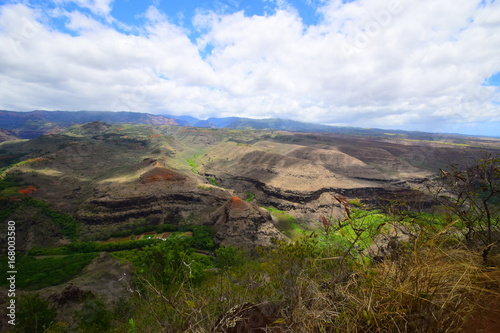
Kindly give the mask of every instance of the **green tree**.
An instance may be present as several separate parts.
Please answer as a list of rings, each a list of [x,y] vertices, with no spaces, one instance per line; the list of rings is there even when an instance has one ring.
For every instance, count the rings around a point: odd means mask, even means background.
[[[215,245],[213,241],[213,232],[209,227],[205,226],[196,226],[192,228],[193,232],[192,243],[193,247],[194,247],[201,250],[208,250],[210,251],[214,249]]]
[[[84,302],[80,311],[76,312],[75,315],[77,319],[78,324],[78,328],[83,332],[104,332],[108,331],[111,327],[111,323],[112,315],[106,308],[106,306],[103,300],[99,298],[87,298]]]
[[[141,253],[138,262],[139,272],[145,277],[152,281],[161,283],[166,290],[172,285],[184,281],[189,274],[189,266],[192,260],[192,255],[193,251],[190,245],[189,239],[173,239],[159,243],[160,244],[145,247]]]
[[[231,246],[225,246],[218,248],[215,252],[216,256],[215,265],[218,268],[226,268],[238,266],[244,263],[244,261],[246,254],[244,251]]]
[[[19,302],[18,311],[16,317],[19,318],[15,328],[15,332],[34,333],[43,332],[50,327],[50,325],[54,323],[57,313],[56,309],[45,299],[38,294],[28,294],[19,298]]]

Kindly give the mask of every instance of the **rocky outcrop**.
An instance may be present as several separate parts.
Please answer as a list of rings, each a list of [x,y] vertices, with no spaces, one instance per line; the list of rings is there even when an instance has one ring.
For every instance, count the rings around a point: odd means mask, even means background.
[[[375,261],[380,262],[386,259],[397,259],[401,253],[401,248],[402,244],[416,238],[416,232],[412,232],[408,227],[393,225],[390,229],[383,232],[374,237],[373,242],[364,252]]]
[[[215,242],[219,244],[233,246],[251,250],[258,246],[271,246],[273,243],[273,239],[285,239],[286,237],[277,230],[273,224],[271,215],[266,211],[235,196],[228,201],[225,205],[211,214],[205,224],[213,227],[216,231],[215,238]]]
[[[183,216],[204,214],[227,201],[229,194],[221,190],[216,190],[204,192],[191,189],[179,190],[172,192],[168,192],[163,189],[159,188],[156,193],[143,194],[142,196],[120,197],[106,197],[88,200],[77,212],[77,219],[87,224],[102,225],[124,222],[132,218],[139,218],[157,215],[171,216],[176,215]]]
[[[50,300],[59,306],[63,306],[70,302],[79,302],[83,300],[88,297],[95,297],[94,293],[90,290],[84,290],[75,285],[70,283],[60,292],[56,292],[50,295],[48,299]]]

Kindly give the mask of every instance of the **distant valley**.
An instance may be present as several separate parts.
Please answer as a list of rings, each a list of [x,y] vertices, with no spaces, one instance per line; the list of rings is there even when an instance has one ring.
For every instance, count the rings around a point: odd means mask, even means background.
[[[244,199],[257,211],[263,207],[271,207],[287,214],[306,228],[315,227],[321,214],[330,214],[333,194],[337,193],[373,206],[384,204],[397,197],[404,197],[412,204],[424,206],[428,204],[425,196],[416,196],[414,191],[433,179],[441,167],[445,169],[452,163],[466,165],[489,151],[497,154],[500,140],[453,136],[443,139],[427,136],[417,139],[410,133],[387,133],[375,135],[378,131],[371,131],[366,135],[338,133],[301,133],[270,129],[253,129],[256,123],[280,128],[279,121],[253,121],[240,119],[210,120],[202,124],[231,128],[208,128],[177,125],[185,120],[137,113],[36,112],[19,114],[2,112],[4,141],[0,146],[1,177],[8,181],[0,193],[2,200],[6,201],[29,197],[48,203],[53,209],[72,215],[79,223],[79,240],[97,240],[109,234],[140,224],[186,223],[198,225],[209,223],[210,215],[234,197]],[[24,248],[53,245],[65,238],[57,226],[43,223],[48,218],[37,208],[20,205],[8,217],[19,220]],[[255,238],[235,241],[225,237],[223,227],[217,240],[229,244],[242,244],[249,248],[255,245]],[[285,235],[290,226],[276,225]],[[11,140],[20,137],[34,137],[28,140]],[[96,118],[101,120],[70,126]],[[22,190],[32,188],[31,193]],[[270,214],[264,210],[263,217]]]
[[[243,299],[265,300],[275,291],[285,301],[294,295],[293,291],[278,291],[302,278],[303,274],[314,274],[311,285],[330,283],[333,275],[345,287],[344,267],[357,267],[356,258],[363,252],[368,260],[372,243],[390,252],[390,243],[383,243],[385,234],[398,241],[408,238],[412,230],[435,233],[441,222],[440,212],[434,215],[440,175],[450,175],[450,165],[460,168],[476,163],[480,158],[499,157],[500,139],[426,133],[331,127],[276,119],[258,120],[231,118],[200,120],[190,117],[176,117],[124,112],[54,112],[38,111],[23,113],[0,111],[0,220],[15,223],[17,284],[22,296],[19,302],[41,295],[36,304],[54,305],[57,310],[58,323],[73,332],[85,325],[86,319],[74,314],[88,306],[96,321],[109,316],[105,326],[111,329],[111,320],[122,331],[134,331],[135,323],[145,330],[158,331],[163,324],[150,319],[156,316],[144,302],[154,305],[166,322],[174,322],[179,312],[174,305],[186,313],[206,311],[206,319],[179,323],[168,331],[176,332],[186,325],[201,326],[208,332],[222,314]],[[3,222],[0,237],[2,280],[6,281],[7,224]],[[151,282],[177,303],[163,303],[156,292],[149,294],[136,293],[133,288],[155,290]],[[255,285],[263,294],[248,295],[246,287]],[[350,263],[339,268],[336,260],[348,259]],[[317,274],[318,265],[327,265],[321,276]],[[6,309],[6,297],[0,299],[1,308]],[[4,281],[0,288],[3,296],[7,287]],[[296,268],[309,262],[312,268]],[[51,323],[56,317],[55,312],[46,322]],[[322,262],[309,260],[320,255]],[[343,256],[331,256],[334,249]],[[207,308],[205,304],[214,304],[215,309]],[[4,310],[0,310],[1,318],[6,318]]]

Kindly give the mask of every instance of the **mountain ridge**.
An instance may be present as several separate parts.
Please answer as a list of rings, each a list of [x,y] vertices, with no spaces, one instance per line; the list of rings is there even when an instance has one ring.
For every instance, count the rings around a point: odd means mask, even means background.
[[[57,133],[73,125],[86,123],[94,121],[101,121],[113,124],[118,123],[161,125],[173,125],[187,127],[265,130],[272,130],[305,133],[325,133],[370,136],[398,136],[411,139],[428,140],[456,138],[479,137],[470,135],[447,133],[433,133],[427,132],[354,127],[325,125],[278,118],[257,119],[238,117],[211,117],[205,120],[187,115],[179,116],[168,114],[153,114],[141,112],[123,111],[49,111],[43,110],[25,111],[16,111],[0,110],[0,129],[8,130],[21,139],[30,139],[44,134]]]

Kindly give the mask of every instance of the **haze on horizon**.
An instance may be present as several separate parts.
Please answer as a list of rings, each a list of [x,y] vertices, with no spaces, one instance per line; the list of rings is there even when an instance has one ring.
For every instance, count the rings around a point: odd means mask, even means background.
[[[199,118],[235,116],[253,118],[281,118],[334,125],[500,136],[500,3],[495,0],[350,0],[264,0],[260,1],[238,0],[201,1],[131,0],[24,0],[1,2],[0,12],[0,109],[22,111],[38,109],[53,110],[127,110],[160,114],[191,115]]]

